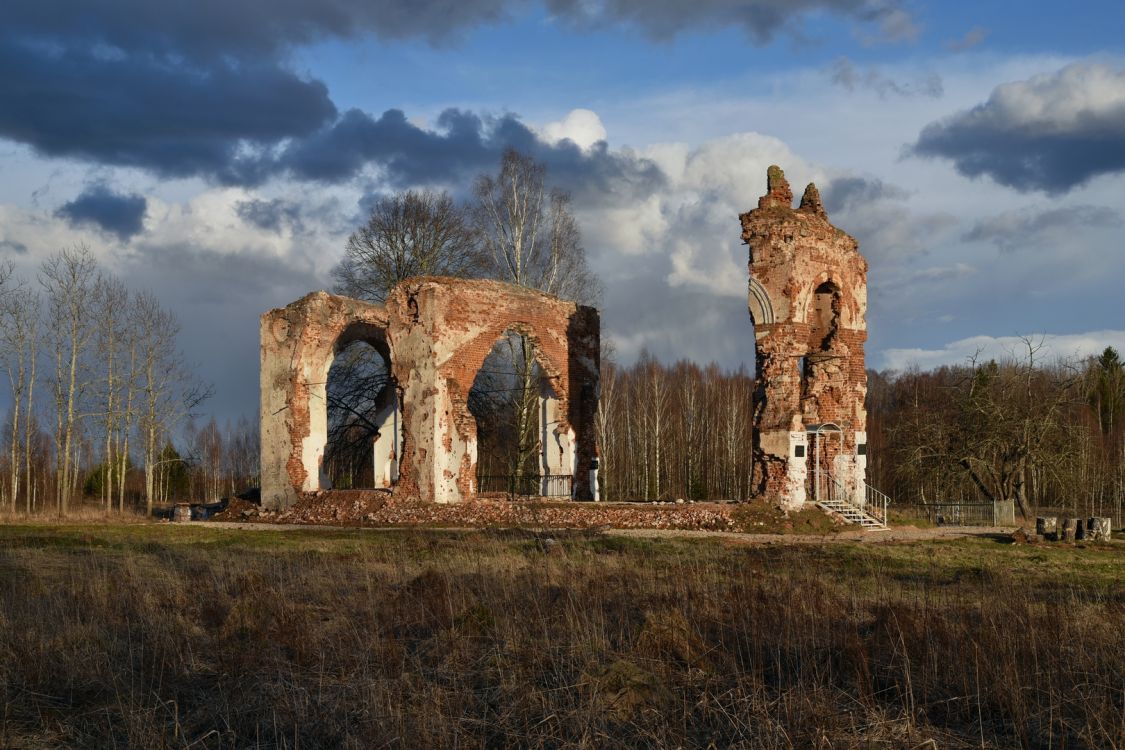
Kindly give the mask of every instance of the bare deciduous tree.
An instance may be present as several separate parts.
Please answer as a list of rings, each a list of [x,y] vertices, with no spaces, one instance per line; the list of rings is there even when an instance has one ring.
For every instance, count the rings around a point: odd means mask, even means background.
[[[939,388],[924,386],[921,376],[902,413],[903,418],[890,431],[901,472],[923,488],[929,485],[931,500],[951,501],[957,475],[961,475],[989,502],[1012,501],[1023,517],[1031,516],[1034,485],[1046,473],[1054,473],[1071,460],[1068,454],[1075,441],[1064,438],[1077,403],[1079,378],[1073,366],[1062,362],[1047,368],[1038,361],[1042,343],[1024,339],[1024,354],[1003,362],[980,362],[973,356],[966,368],[946,369]]]
[[[378,198],[372,207],[367,222],[350,235],[346,245],[344,257],[333,271],[337,291],[345,295],[381,303],[397,283],[407,278],[420,275],[475,276],[481,272],[481,258],[476,233],[466,210],[444,192],[410,190]]]
[[[539,421],[539,388],[543,375],[537,360],[535,346],[529,337],[516,331],[508,331],[492,348],[476,377],[468,395],[468,406],[478,423],[478,475],[487,475],[502,471],[518,491],[532,491],[523,478],[536,475],[539,469],[538,460],[542,446]],[[499,490],[498,486],[487,489]]]
[[[146,513],[151,515],[157,489],[157,473],[161,460],[158,455],[162,441],[168,437],[177,423],[211,395],[211,386],[197,382],[175,345],[179,325],[174,315],[163,308],[150,293],[135,294],[131,311],[132,325],[137,335],[137,357],[139,377],[138,394],[138,429],[141,439],[145,471]]]
[[[619,389],[619,368],[613,360],[613,345],[608,339],[602,339],[601,366],[599,382],[599,397],[596,418],[597,446],[599,457],[599,484],[601,494],[608,497],[611,490],[617,489],[609,487],[609,477],[615,477],[616,463],[616,425],[612,417],[618,409]]]
[[[491,266],[490,275],[508,282],[588,304],[595,304],[598,294],[597,281],[588,269],[579,230],[570,207],[570,196],[562,191],[548,189],[545,182],[546,168],[529,157],[509,148],[502,157],[499,173],[495,176],[481,176],[474,185],[477,201],[476,220],[485,254]]]
[[[259,423],[242,415],[232,430],[228,422],[226,438],[224,442],[226,449],[224,459],[225,470],[231,496],[252,486],[257,486],[259,482],[259,452],[260,446]]]
[[[326,391],[327,419],[327,438],[324,456],[324,469],[335,488],[355,488],[365,486],[375,486],[378,481],[373,464],[373,447],[375,439],[379,436],[378,413],[391,399],[395,398],[391,374],[382,355],[367,342],[354,341],[338,353],[330,367]]]
[[[73,453],[77,447],[80,414],[77,409],[87,384],[80,364],[94,331],[90,314],[92,298],[98,279],[97,261],[85,245],[77,245],[47,259],[42,265],[39,280],[45,294],[48,309],[47,332],[51,342],[54,370],[52,385],[55,405],[56,423],[55,445],[57,469],[56,474],[56,502],[60,514],[66,514],[69,500],[77,484],[77,460]]]
[[[0,265],[0,356],[8,376],[12,401],[10,427],[9,465],[10,475],[8,489],[10,511],[15,512],[21,486],[20,423],[25,397],[30,402],[35,374],[35,361],[38,331],[38,301],[36,295],[24,284],[15,280],[12,263],[6,262]],[[30,492],[26,495],[30,503]]]
[[[511,148],[503,154],[498,174],[480,176],[475,184],[476,205],[475,218],[489,274],[500,280],[586,303],[592,304],[597,298],[597,282],[588,269],[578,227],[570,208],[569,194],[546,187],[546,167]],[[517,332],[503,340],[507,348],[506,355],[494,363],[504,362],[514,382],[509,394],[512,408],[503,410],[513,420],[509,430],[515,437],[515,451],[509,470],[518,483],[542,448],[540,434],[537,429],[541,374],[535,359],[535,346],[528,336]]]
[[[124,361],[130,332],[128,324],[128,291],[121,281],[106,274],[101,274],[94,288],[92,310],[96,322],[94,336],[102,377],[98,394],[102,428],[104,432],[104,451],[101,470],[105,476],[100,488],[105,511],[109,513],[113,504],[115,488],[119,490],[124,480],[121,448],[121,433],[129,430],[128,416],[123,408],[128,398],[126,391],[130,378]]]

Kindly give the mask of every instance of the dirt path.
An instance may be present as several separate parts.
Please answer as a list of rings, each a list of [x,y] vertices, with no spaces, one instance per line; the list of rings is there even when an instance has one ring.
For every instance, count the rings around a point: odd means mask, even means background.
[[[648,538],[677,537],[686,538],[724,538],[750,544],[794,544],[857,543],[870,544],[978,537],[989,537],[1012,534],[1016,527],[950,527],[918,528],[906,526],[883,531],[848,530],[826,535],[798,534],[766,534],[714,531],[639,529],[608,530],[604,533],[621,536]]]
[[[830,543],[853,543],[872,544],[1007,535],[1015,531],[1014,527],[961,527],[951,526],[928,528],[918,528],[906,526],[884,531],[849,530],[827,535],[797,534],[774,534],[695,530],[643,529],[603,529],[598,532],[605,535],[638,538],[709,538],[728,539],[748,544],[763,545],[819,544]],[[406,526],[372,527],[208,521],[191,524],[215,528],[255,531],[349,531],[358,533],[371,532],[443,532],[465,533],[483,530],[475,527],[416,527]],[[556,529],[560,533],[575,531],[574,529]]]

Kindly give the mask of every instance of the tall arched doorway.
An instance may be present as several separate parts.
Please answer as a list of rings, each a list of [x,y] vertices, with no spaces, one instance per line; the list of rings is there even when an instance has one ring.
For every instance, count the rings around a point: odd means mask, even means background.
[[[475,483],[478,492],[528,496],[570,497],[573,490],[574,454],[572,433],[562,418],[558,393],[540,362],[536,345],[532,337],[517,330],[508,330],[496,341],[477,373],[467,397],[467,405],[476,425]]]
[[[384,328],[370,323],[354,322],[345,327],[337,338],[320,371],[323,375],[309,385],[310,439],[320,441],[315,464],[317,468],[316,485],[318,489],[353,489],[390,488],[397,479],[403,434],[399,394],[390,367],[390,351]]]
[[[401,424],[397,395],[386,356],[366,340],[357,339],[340,348],[330,367],[326,383],[326,408],[327,432],[322,469],[321,486],[342,489],[390,488],[398,477],[398,456],[401,449]]]

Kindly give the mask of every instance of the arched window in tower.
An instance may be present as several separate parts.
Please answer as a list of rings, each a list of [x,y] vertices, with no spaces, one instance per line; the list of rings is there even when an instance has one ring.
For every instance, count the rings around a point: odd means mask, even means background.
[[[831,348],[832,340],[838,329],[840,308],[840,293],[838,288],[833,282],[827,281],[818,286],[814,292],[808,317],[810,328],[809,346],[812,351],[826,351]]]

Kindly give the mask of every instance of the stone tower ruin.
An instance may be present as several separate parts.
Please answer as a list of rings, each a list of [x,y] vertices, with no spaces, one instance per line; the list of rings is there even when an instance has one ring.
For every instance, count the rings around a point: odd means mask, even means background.
[[[866,493],[866,376],[864,359],[867,263],[858,251],[856,240],[830,223],[815,185],[809,183],[796,210],[791,189],[780,167],[768,167],[767,190],[755,209],[741,215],[742,239],[749,247],[749,310],[755,329],[757,387],[754,408],[754,487],[756,495],[779,499],[788,508],[800,507],[806,500],[830,490],[862,507]]]

